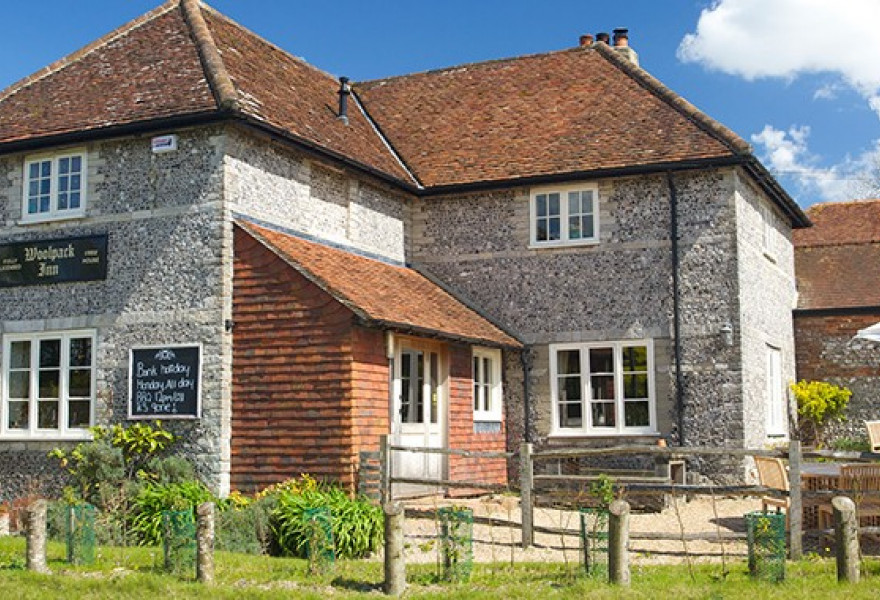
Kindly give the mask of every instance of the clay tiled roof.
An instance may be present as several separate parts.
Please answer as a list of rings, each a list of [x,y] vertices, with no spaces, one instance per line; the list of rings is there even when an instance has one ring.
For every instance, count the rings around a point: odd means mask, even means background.
[[[508,347],[521,347],[520,343],[413,269],[388,263],[239,220],[238,225],[274,252],[295,269],[361,317],[391,329],[433,335],[480,344]]]
[[[414,182],[354,101],[350,104],[348,125],[337,118],[339,82],[331,76],[286,53],[195,0],[172,0],[68,57],[0,93],[0,152],[3,145],[65,134],[111,129],[168,117],[206,115],[238,117],[407,184]]]
[[[168,3],[0,93],[0,144],[48,136],[116,126],[165,117],[216,110],[216,104],[182,13]]]
[[[823,309],[880,306],[880,200],[816,204],[806,211],[814,225],[811,229],[795,230],[795,269],[799,294],[799,309]]]
[[[487,62],[359,84],[355,88],[366,108],[421,182],[429,187],[685,161],[722,158],[749,152],[746,143],[681,99],[637,67],[631,65],[602,43],[593,47]]]

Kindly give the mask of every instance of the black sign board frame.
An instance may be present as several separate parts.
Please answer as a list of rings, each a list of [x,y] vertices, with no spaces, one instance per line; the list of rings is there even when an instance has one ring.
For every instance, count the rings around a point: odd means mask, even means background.
[[[175,345],[145,346],[131,348],[129,355],[129,385],[128,420],[155,419],[199,419],[201,415],[201,393],[202,379],[201,374],[202,344],[176,344]]]
[[[0,288],[79,282],[99,281],[106,280],[108,256],[108,234],[100,234],[89,236],[34,240],[0,244]]]

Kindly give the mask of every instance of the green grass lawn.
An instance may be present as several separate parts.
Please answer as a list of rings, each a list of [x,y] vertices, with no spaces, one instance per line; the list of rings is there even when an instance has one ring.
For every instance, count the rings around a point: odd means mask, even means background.
[[[65,599],[94,598],[147,600],[153,598],[211,598],[243,600],[250,598],[381,598],[382,564],[376,561],[338,561],[330,573],[310,577],[306,561],[222,553],[216,555],[216,584],[208,586],[163,573],[158,567],[162,559],[161,548],[99,548],[96,565],[75,568],[66,563],[64,545],[51,543],[48,555],[52,575],[37,575],[24,570],[25,547],[23,538],[0,538],[0,599]],[[580,576],[575,565],[548,564],[476,565],[469,583],[453,584],[438,581],[436,565],[409,565],[407,598],[513,598],[546,600],[564,598],[714,599],[846,598],[850,600],[880,597],[880,561],[872,558],[865,566],[862,582],[857,585],[837,584],[834,560],[808,560],[788,564],[786,581],[778,584],[755,581],[748,576],[745,561],[730,563],[726,577],[720,565],[695,566],[693,575],[686,565],[633,567],[631,588],[623,589]]]

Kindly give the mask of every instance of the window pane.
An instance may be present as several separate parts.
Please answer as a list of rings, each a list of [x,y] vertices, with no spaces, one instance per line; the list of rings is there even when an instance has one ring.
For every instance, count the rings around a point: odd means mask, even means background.
[[[58,198],[58,210],[64,210],[68,209],[68,193],[59,193]]]
[[[28,189],[29,198],[33,198],[39,195],[40,186],[40,182],[36,180],[32,180],[29,184]]]
[[[552,193],[548,195],[548,209],[550,215],[560,215],[560,193]]]
[[[572,404],[562,404],[559,406],[560,412],[560,427],[567,428],[578,428],[582,427],[582,408],[581,404],[576,403]]]
[[[646,401],[641,401],[637,402],[625,402],[625,426],[630,427],[645,427],[649,426],[649,403]]]
[[[614,379],[613,375],[591,375],[592,398],[595,400],[602,399],[602,400],[615,398]]]
[[[647,348],[644,346],[638,346],[634,347],[627,347],[623,349],[623,371],[647,371]]]
[[[73,367],[78,366],[92,366],[92,359],[91,354],[92,340],[89,338],[75,338],[70,340],[70,344],[69,348],[70,352],[69,364]]]
[[[431,396],[430,401],[430,422],[434,424],[438,423],[439,381],[439,357],[437,353],[430,353],[430,373],[429,388]]]
[[[648,378],[647,374],[628,374],[624,376],[624,398],[629,399],[642,399],[648,397]]]
[[[561,239],[561,221],[559,217],[554,217],[549,219],[549,240],[557,240]]]
[[[82,156],[75,156],[71,158],[71,170],[74,172],[82,172]]]
[[[473,357],[473,385],[474,407],[475,411],[480,409],[480,400],[479,395],[480,391],[479,378],[479,357]]]
[[[33,198],[28,201],[28,214],[36,214],[38,211],[38,204],[37,199]]]
[[[46,179],[40,181],[40,194],[43,196],[50,194],[51,184],[50,180]]]
[[[540,194],[536,196],[536,215],[541,217],[547,216],[547,199],[545,194]]]
[[[10,367],[14,369],[25,368],[29,368],[30,364],[30,353],[31,345],[30,341],[18,341],[10,343]]]
[[[91,369],[76,369],[69,372],[69,384],[68,393],[70,397],[86,398],[91,396]]]
[[[39,212],[46,213],[44,212],[49,212],[50,208],[50,203],[49,196],[41,196],[39,200]]]
[[[28,402],[9,402],[8,404],[8,414],[7,427],[10,429],[27,429],[29,426]]]
[[[559,374],[580,374],[580,350],[564,350],[557,353],[557,369]]]
[[[593,373],[613,373],[613,352],[611,348],[593,348],[589,350],[590,370]]]
[[[560,401],[578,401],[582,399],[582,387],[580,377],[576,376],[571,376],[567,377],[560,377],[559,382],[559,387]]]
[[[58,180],[58,191],[65,192],[69,191],[70,180],[68,176],[61,176]]]
[[[68,422],[68,427],[73,428],[86,428],[90,426],[90,402],[86,401],[73,401],[69,403]]]
[[[14,371],[9,373],[9,398],[27,400],[30,396],[30,371]]]
[[[69,208],[74,209],[79,208],[81,203],[80,202],[81,195],[78,191],[70,194]]]
[[[69,173],[70,167],[70,158],[60,158],[59,161],[59,174],[65,174]]]
[[[60,375],[60,370],[44,370],[39,372],[39,398],[54,399],[59,398],[60,386],[59,387]]]
[[[50,367],[60,367],[60,359],[61,341],[56,339],[54,340],[42,340],[40,343],[40,360],[39,365],[41,368]]]
[[[30,163],[29,168],[29,179],[33,180],[38,178],[40,174],[40,163],[34,162],[36,163]]]
[[[612,427],[616,426],[615,419],[614,403],[592,403],[592,422],[593,427]]]
[[[51,161],[44,161],[40,163],[40,177],[47,178],[51,176]]]
[[[58,429],[58,401],[40,401],[38,407],[38,428],[43,429]]]
[[[81,189],[81,175],[72,175],[70,181],[70,187],[71,191],[77,191]]]

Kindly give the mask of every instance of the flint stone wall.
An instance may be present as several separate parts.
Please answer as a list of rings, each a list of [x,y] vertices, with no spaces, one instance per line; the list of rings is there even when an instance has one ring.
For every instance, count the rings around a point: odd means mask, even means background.
[[[178,450],[194,461],[200,475],[218,492],[228,491],[228,433],[223,424],[229,410],[228,371],[220,367],[228,359],[230,339],[222,324],[231,314],[228,305],[232,289],[223,282],[223,259],[231,250],[222,209],[222,163],[223,131],[220,127],[178,131],[179,151],[166,154],[152,154],[149,136],[100,141],[85,146],[88,158],[87,217],[41,224],[20,224],[24,153],[0,157],[0,218],[3,224],[0,243],[99,234],[108,234],[108,273],[106,281],[58,284],[0,289],[0,334],[80,329],[96,330],[96,389],[95,424],[107,425],[124,420],[127,414],[129,349],[135,346],[202,343],[202,418],[195,421],[167,421],[166,426],[183,438]],[[38,441],[0,441],[0,500],[26,495],[31,487],[54,488],[62,482],[57,467],[46,459],[47,448],[73,445],[74,441],[54,440]]]

